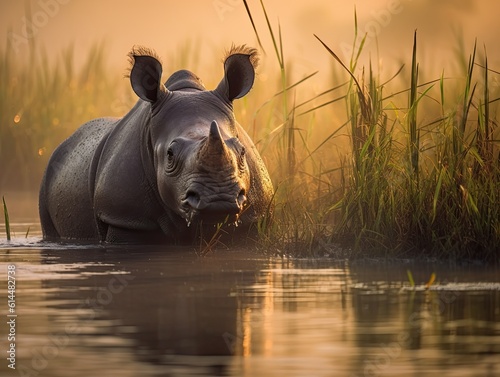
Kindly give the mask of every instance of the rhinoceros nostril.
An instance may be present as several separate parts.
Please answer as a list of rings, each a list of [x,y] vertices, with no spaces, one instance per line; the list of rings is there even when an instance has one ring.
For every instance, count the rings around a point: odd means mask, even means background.
[[[245,207],[247,203],[247,199],[245,190],[243,188],[239,193],[237,199],[238,207],[239,205],[240,209],[244,208]]]
[[[196,192],[192,190],[188,190],[186,193],[185,197],[182,202],[183,206],[189,208],[196,209],[199,207],[201,200],[200,195]]]

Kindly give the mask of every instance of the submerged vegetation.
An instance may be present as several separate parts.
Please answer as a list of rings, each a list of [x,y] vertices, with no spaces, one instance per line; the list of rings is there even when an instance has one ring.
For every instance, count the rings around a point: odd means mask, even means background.
[[[274,91],[269,91],[273,84],[256,85],[251,95],[235,105],[236,117],[254,140],[266,162],[276,188],[274,219],[266,218],[259,226],[260,243],[268,250],[295,255],[336,255],[340,249],[354,255],[362,254],[428,256],[497,260],[500,252],[500,144],[496,116],[498,94],[490,84],[499,73],[489,68],[485,52],[481,58],[474,45],[462,72],[454,72],[453,79],[445,74],[427,81],[421,80],[416,34],[413,43],[413,55],[407,58],[408,67],[402,66],[387,80],[374,66],[358,67],[364,43],[357,44],[350,61],[344,63],[319,35],[310,41],[325,49],[324,59],[330,59],[335,73],[331,86],[305,100],[312,91],[308,86],[316,72],[291,82],[293,63],[286,62],[281,30],[270,23],[265,7],[260,3],[274,51],[266,56],[269,61],[275,56],[278,62]],[[107,68],[104,46],[97,44],[81,67],[73,62],[74,50],[68,47],[54,63],[38,48],[32,50],[29,65],[17,64],[10,50],[0,51],[0,157],[2,164],[0,188],[37,187],[50,155],[57,145],[85,121],[100,116],[123,116],[136,99],[124,79]],[[253,10],[244,2],[259,42],[262,38],[253,21]],[[216,70],[209,82],[216,82],[221,73]],[[183,56],[179,61],[190,61],[190,56]],[[168,69],[192,68],[180,65]],[[354,40],[358,40],[356,20]],[[205,249],[211,249],[213,239]]]

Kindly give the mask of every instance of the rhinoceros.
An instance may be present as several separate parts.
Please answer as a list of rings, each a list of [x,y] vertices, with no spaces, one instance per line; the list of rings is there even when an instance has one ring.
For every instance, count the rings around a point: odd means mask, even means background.
[[[246,229],[270,213],[272,206],[273,186],[266,167],[253,142],[236,120],[233,111],[233,101],[246,95],[253,85],[258,58],[256,49],[244,46],[232,48],[225,57],[223,78],[214,90],[207,90],[197,76],[188,70],[176,71],[162,84],[162,64],[154,51],[143,47],[134,47],[128,56],[131,64],[129,76],[132,88],[139,98],[134,107],[122,118],[101,118],[89,121],[81,126],[52,153],[42,181],[39,198],[39,210],[44,239],[76,239],[115,243],[187,243],[199,236],[200,227],[214,228],[214,224],[225,224],[228,232]]]

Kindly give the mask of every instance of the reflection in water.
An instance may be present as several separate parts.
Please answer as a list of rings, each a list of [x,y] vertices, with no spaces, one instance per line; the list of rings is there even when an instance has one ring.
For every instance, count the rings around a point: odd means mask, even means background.
[[[236,353],[250,358],[244,361],[235,359],[240,375],[275,375],[285,372],[291,375],[336,375],[363,376],[386,375],[402,376],[409,375],[454,375],[459,371],[468,375],[496,375],[500,370],[500,327],[499,277],[496,271],[443,270],[434,268],[440,277],[453,274],[466,280],[482,276],[495,277],[497,283],[483,285],[476,283],[464,283],[458,292],[457,284],[440,283],[427,289],[422,285],[412,290],[405,281],[406,270],[404,266],[382,267],[385,273],[382,281],[380,272],[370,266],[349,267],[345,264],[326,260],[311,267],[311,262],[297,261],[285,263],[279,262],[270,263],[270,268],[262,270],[256,283],[250,287],[242,287],[238,292],[238,329]],[[462,319],[456,319],[457,312],[465,316],[469,337],[443,337],[440,333],[452,331]],[[479,293],[482,297],[483,302],[473,298]],[[423,266],[422,276],[430,276]]]
[[[467,375],[498,375],[500,367],[500,279],[497,269],[446,268],[428,265],[410,267],[417,283],[427,281],[430,273],[436,272],[439,282],[427,289],[422,284],[413,289],[408,285],[405,265],[352,265],[344,261],[320,260],[293,260],[266,258],[247,252],[220,252],[202,259],[190,250],[157,250],[153,248],[114,247],[110,248],[45,246],[45,249],[28,249],[19,247],[0,250],[0,314],[4,314],[6,306],[6,265],[13,263],[17,266],[18,291],[16,304],[18,311],[17,364],[19,374],[26,376],[92,376],[96,375],[119,376],[171,376],[194,375],[225,376],[362,376]],[[0,375],[10,375],[5,362],[0,364]],[[0,336],[0,351],[8,349],[5,337]]]
[[[441,304],[439,308],[439,325],[435,327],[438,334],[440,346],[454,354],[500,355],[500,344],[499,340],[500,328],[500,290],[490,291],[479,290],[460,295],[459,292],[451,292],[451,295],[446,296],[441,300]],[[449,305],[445,304],[449,301]]]

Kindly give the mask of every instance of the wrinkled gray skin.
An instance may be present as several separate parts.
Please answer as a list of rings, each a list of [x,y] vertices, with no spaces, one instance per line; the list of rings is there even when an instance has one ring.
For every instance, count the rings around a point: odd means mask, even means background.
[[[273,188],[267,171],[252,141],[234,118],[232,102],[248,93],[253,84],[255,49],[239,48],[232,51],[225,60],[224,67],[225,75],[216,90],[208,91],[194,74],[185,70],[174,73],[163,85],[161,81],[162,65],[149,50],[135,48],[130,55],[133,66],[130,73],[131,86],[140,99],[122,119],[100,118],[84,124],[55,150],[50,160],[41,185],[39,201],[41,223],[45,239],[77,239],[108,242],[183,243],[195,240],[196,232],[204,227],[214,229],[213,224],[225,222],[230,233],[239,230],[245,231],[250,225],[268,214],[273,193]]]

